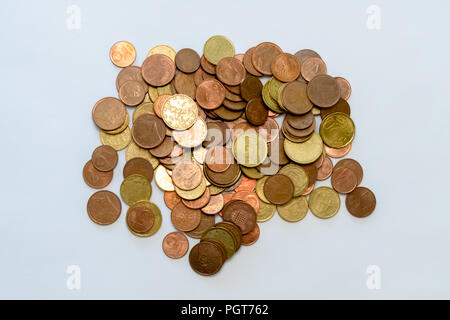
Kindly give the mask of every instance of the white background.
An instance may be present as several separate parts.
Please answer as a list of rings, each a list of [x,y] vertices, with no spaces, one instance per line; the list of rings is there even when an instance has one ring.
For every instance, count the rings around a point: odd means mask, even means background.
[[[2,1],[0,13],[1,51],[1,142],[0,298],[92,298],[201,299],[205,298],[264,299],[357,298],[368,299],[393,298],[449,298],[450,236],[449,151],[449,1],[97,1],[69,1]],[[303,221],[291,225],[277,217],[260,225],[261,237],[255,245],[242,248],[214,277],[200,277],[191,270],[186,256],[180,260],[167,259],[160,248],[164,235],[174,230],[160,190],[153,184],[152,200],[161,208],[164,221],[156,236],[145,239],[136,238],[127,229],[124,221],[126,206],[116,224],[105,227],[94,225],[86,214],[86,202],[93,191],[82,180],[82,168],[99,142],[97,129],[91,119],[92,106],[102,97],[116,95],[115,79],[119,70],[109,62],[109,48],[117,40],[127,40],[134,44],[138,53],[136,64],[140,65],[150,48],[158,44],[168,44],[178,50],[189,46],[201,53],[204,42],[214,34],[224,34],[234,42],[237,53],[264,41],[276,42],[284,51],[293,53],[303,48],[315,49],[327,63],[329,74],[348,78],[354,90],[349,101],[357,131],[350,156],[360,161],[365,170],[362,185],[372,188],[377,198],[377,209],[371,217],[360,221],[347,213],[344,204],[335,218],[322,221],[309,213]],[[67,290],[66,267],[77,264],[81,269],[81,290]],[[368,265],[378,265],[381,271],[381,290],[369,290],[366,285]],[[69,30],[66,25],[68,5],[77,5],[81,10],[81,29]],[[381,10],[381,30],[371,30],[366,26],[369,5],[377,5]],[[125,159],[122,151],[114,179],[107,189],[118,193]]]

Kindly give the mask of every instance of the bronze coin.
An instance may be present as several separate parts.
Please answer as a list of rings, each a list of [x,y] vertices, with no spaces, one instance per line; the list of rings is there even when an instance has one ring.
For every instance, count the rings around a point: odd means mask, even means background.
[[[313,105],[310,100],[307,93],[307,85],[301,82],[297,81],[293,81],[293,82],[286,84],[281,93],[281,102],[284,108],[285,108],[290,112],[297,115],[301,115],[307,113],[312,109]]]
[[[162,94],[157,97],[154,102],[154,111],[156,115],[160,118],[162,118],[162,108],[164,104],[171,96],[170,94]]]
[[[351,143],[346,146],[342,148],[331,148],[324,144],[324,149],[327,155],[333,158],[339,158],[343,157],[349,153],[351,149],[352,145],[352,143]]]
[[[199,186],[203,179],[202,171],[199,165],[195,163],[191,162],[181,162],[177,163],[172,172],[172,178],[174,185],[183,190],[192,190]]]
[[[278,54],[282,53],[282,49],[275,44],[270,42],[263,42],[255,47],[252,56],[252,63],[256,70],[261,73],[265,75],[272,75],[271,66],[273,60]]]
[[[103,145],[96,148],[93,153],[91,159],[93,165],[97,170],[105,172],[113,170],[116,166],[118,162],[118,155],[115,149],[108,145]]]
[[[340,193],[345,194],[349,193],[355,189],[357,185],[357,178],[355,174],[351,169],[344,167],[337,168],[335,167],[332,174],[331,178],[331,182],[332,186],[336,191]]]
[[[279,127],[277,121],[272,118],[268,117],[263,125],[257,127],[257,131],[262,137],[264,139],[268,142],[272,142],[273,141],[278,137],[279,133]]]
[[[347,100],[348,100],[351,94],[351,86],[349,82],[344,78],[340,77],[335,77],[335,78],[338,82],[340,89],[340,95],[342,99]]]
[[[222,212],[222,216],[225,221],[231,222],[238,226],[241,230],[242,234],[245,234],[253,230],[256,224],[256,213],[252,206],[244,201],[240,200],[232,200],[224,206]]]
[[[193,230],[200,224],[201,216],[201,211],[199,210],[191,209],[185,206],[183,202],[179,202],[172,210],[171,215],[171,220],[173,225],[176,229],[180,231],[184,231],[184,232]]]
[[[249,246],[255,243],[259,238],[260,234],[260,230],[258,224],[255,224],[255,228],[253,230],[246,234],[242,235],[242,245]]]
[[[207,276],[212,275],[218,272],[221,268],[225,260],[219,246],[211,241],[203,241],[196,244],[191,250],[189,256],[189,262],[193,270],[197,273],[201,275]]]
[[[225,96],[226,100],[229,100],[234,102],[238,102],[243,101],[242,97],[238,94],[236,94],[232,92],[225,87],[226,88],[225,92]]]
[[[284,137],[280,137],[269,143],[268,148],[268,156],[271,162],[281,165],[286,165],[290,161],[286,154],[285,155],[284,146]]]
[[[296,129],[291,126],[290,125],[287,121],[287,118],[285,118],[282,125],[284,129],[285,130],[291,135],[298,138],[304,138],[310,135],[314,132],[316,122],[314,117],[313,120],[312,124],[308,127],[304,129]]]
[[[211,196],[208,186],[205,190],[205,192],[197,199],[193,200],[189,200],[181,199],[181,200],[188,208],[195,209],[200,209],[204,207],[209,203]]]
[[[201,82],[207,78],[204,78],[204,74],[208,74],[201,68],[199,68],[194,74],[194,78],[195,84],[196,86],[200,85]]]
[[[204,71],[209,74],[214,75],[216,74],[216,66],[208,61],[203,54],[200,61],[201,65],[201,66]]]
[[[199,105],[205,109],[210,110],[217,109],[223,102],[225,98],[225,88],[218,80],[214,79],[207,79],[202,82],[196,89],[196,99]]]
[[[314,120],[314,116],[311,111],[302,115],[300,115],[286,114],[286,120],[291,127],[301,130],[310,127]]]
[[[234,94],[239,95],[240,95],[240,85],[230,86],[231,85],[224,84],[224,87],[229,91]],[[245,80],[245,77],[244,78]]]
[[[315,182],[317,178],[318,172],[318,170],[314,163],[308,165],[304,165],[300,166],[304,169],[308,176],[308,179],[309,183],[307,188],[311,187]]]
[[[258,126],[263,125],[266,121],[268,117],[268,113],[263,101],[261,97],[257,97],[252,99],[247,103],[245,110],[245,114],[248,121],[250,123],[256,126]]]
[[[347,210],[354,216],[360,218],[366,217],[370,215],[374,211],[376,204],[376,200],[375,196],[372,191],[367,188],[363,187],[358,187],[346,196],[346,202],[345,200]]]
[[[211,170],[208,166],[204,166],[204,170],[205,174],[210,181],[219,186],[228,186],[234,184],[236,180],[237,180],[240,173],[240,168],[238,164],[234,163],[232,163],[228,169],[226,171],[222,172],[215,172]]]
[[[137,205],[139,206],[133,206],[128,210],[126,218],[127,226],[134,232],[140,234],[148,232],[152,228],[154,224],[155,217],[153,211],[149,208],[145,206]]]
[[[126,115],[127,111],[123,103],[119,100],[115,98],[111,97],[107,97],[98,101],[94,106],[92,112],[92,116],[95,123],[100,129],[108,131],[118,129],[126,120]]]
[[[187,95],[193,99],[195,99],[196,88],[195,79],[195,75],[193,74],[189,74],[181,72],[179,72],[175,75],[174,82],[174,86],[177,92],[178,93]]]
[[[132,137],[136,144],[143,148],[153,148],[161,144],[164,140],[166,131],[166,127],[164,123],[161,119],[154,115],[150,114],[143,114],[135,119],[132,129]]]
[[[171,210],[181,201],[183,200],[182,198],[178,196],[178,194],[174,191],[165,191],[164,194],[164,201],[167,207]]]
[[[177,68],[181,71],[185,73],[192,73],[196,71],[200,66],[200,57],[197,52],[192,49],[188,48],[184,48],[177,52],[176,56],[175,57],[175,63]]]
[[[309,81],[318,75],[326,74],[327,70],[326,65],[322,59],[317,57],[310,57],[303,61],[301,65],[301,73],[303,78],[307,81]]]
[[[112,181],[113,175],[113,170],[105,172],[97,170],[94,166],[91,159],[85,165],[83,168],[83,177],[86,184],[92,188],[99,189],[101,189],[105,187]]]
[[[147,92],[145,88],[142,83],[136,80],[129,80],[122,84],[119,90],[119,96],[121,101],[125,104],[129,106],[136,106],[141,103],[142,103],[144,99]]]
[[[315,57],[320,58],[320,55],[316,52],[310,49],[303,49],[295,53],[295,55],[299,60],[300,64],[301,64],[307,59],[311,57]]]
[[[243,101],[235,102],[225,99],[223,103],[223,104],[227,109],[235,111],[240,111],[245,109],[247,104],[247,103]]]
[[[112,63],[118,67],[126,67],[131,65],[135,61],[136,55],[136,50],[132,44],[126,41],[119,41],[114,43],[110,50],[110,58]]]
[[[244,191],[248,191],[252,192],[255,191],[256,184],[256,180],[254,179],[248,178],[244,176],[243,175],[242,179],[239,184],[235,189],[236,192]]]
[[[159,158],[163,158],[169,156],[172,152],[176,143],[173,141],[171,137],[167,136],[166,136],[161,144],[154,148],[148,150],[155,157]]]
[[[145,59],[143,63],[141,68],[143,77],[146,82],[152,86],[164,86],[171,82],[175,74],[175,65],[173,61],[168,56],[161,54],[152,54]]]
[[[191,231],[186,232],[186,235],[192,238],[199,239],[200,239],[202,235],[204,232],[215,224],[215,215],[207,215],[202,213],[201,215],[201,219],[200,223],[198,227]]]
[[[230,151],[226,148],[222,146],[215,146],[207,150],[204,163],[211,170],[215,172],[224,172],[229,169],[230,166],[233,162],[233,157]]]
[[[284,175],[280,174],[275,174],[277,175],[270,176],[266,181],[264,185],[263,190],[264,194],[269,201],[273,204],[280,205],[284,204],[290,201],[293,197],[294,191],[294,187],[293,183],[290,178]]]
[[[341,98],[340,98],[336,104],[329,108],[322,108],[320,111],[320,115],[322,120],[323,119],[328,115],[335,112],[342,112],[350,116],[350,111],[351,113],[350,107],[347,101]]]
[[[323,162],[321,166],[318,169],[317,176],[317,180],[321,181],[325,180],[329,177],[330,177],[333,170],[333,164],[330,158],[329,157],[325,157]]]
[[[262,88],[263,86],[259,78],[252,76],[248,76],[241,84],[240,86],[242,98],[248,101],[254,98],[261,96]]]
[[[154,171],[153,167],[149,161],[143,158],[138,157],[128,160],[123,169],[123,174],[124,178],[126,178],[131,175],[134,174],[138,174],[143,176],[149,180],[150,181],[152,181],[154,175]]]
[[[90,219],[95,223],[101,225],[108,225],[113,223],[119,218],[122,208],[120,199],[112,192],[106,190],[102,190],[93,194],[89,199],[87,205],[87,212]]]
[[[208,122],[207,125],[207,135],[203,143],[203,146],[206,147],[220,146],[225,145],[229,138],[227,127],[223,122],[219,122],[213,121],[215,122]]]
[[[256,212],[258,212],[260,207],[260,203],[259,198],[255,192],[253,191],[241,190],[236,192],[231,199],[236,200],[242,200],[251,205],[255,211]],[[255,180],[255,184],[256,186],[256,182]]]
[[[307,86],[307,93],[310,100],[316,105],[323,108],[327,108],[331,107],[337,103],[340,98],[340,89],[337,80],[330,76],[326,75],[318,75],[309,82]]]
[[[222,58],[216,66],[216,74],[218,79],[225,84],[231,86],[236,86],[240,84],[244,81],[246,75],[246,71],[244,66],[241,61],[233,57],[226,57]]]
[[[218,195],[214,195],[210,196],[210,199],[207,205],[200,209],[205,214],[212,215],[216,214],[220,212],[224,206],[224,202],[223,195],[221,194],[216,194]]]
[[[189,242],[187,238],[183,233],[179,232],[174,232],[167,234],[164,238],[162,243],[162,247],[164,252],[169,258],[176,259],[183,257],[187,252],[189,248]]]
[[[350,158],[346,158],[341,160],[337,162],[334,168],[334,170],[336,170],[342,167],[348,168],[349,169],[354,172],[355,175],[357,179],[357,185],[358,185],[362,182],[363,176],[363,169],[359,163],[355,160]]]
[[[251,47],[253,48],[248,49],[244,55],[243,62],[243,64],[244,66],[247,71],[248,72],[254,76],[258,77],[263,76],[263,74],[256,70],[252,62],[253,50],[254,52],[255,47]]]
[[[300,65],[299,61],[297,57],[291,54],[287,53],[279,53],[273,60],[271,66],[272,73],[275,78],[282,82],[290,82],[296,80],[300,74]]]
[[[142,77],[141,68],[137,66],[129,66],[122,69],[121,70],[118,74],[116,80],[116,88],[118,92],[123,83],[130,80],[135,80],[140,82],[144,87],[145,91],[149,90],[148,89],[148,85],[147,84]]]

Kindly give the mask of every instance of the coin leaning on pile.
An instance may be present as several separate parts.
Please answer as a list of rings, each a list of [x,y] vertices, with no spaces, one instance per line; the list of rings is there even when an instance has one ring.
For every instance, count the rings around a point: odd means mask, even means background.
[[[115,42],[110,51],[110,60],[121,69],[116,79],[118,98],[106,97],[96,103],[92,111],[93,122],[99,127],[102,145],[95,149],[82,171],[84,180],[92,188],[103,189],[111,182],[118,159],[118,151],[126,148],[120,196],[128,208],[125,219],[131,234],[140,237],[150,237],[159,230],[164,216],[169,218],[167,210],[161,211],[150,199],[152,195],[152,179],[164,193],[164,201],[170,212],[170,220],[176,231],[166,234],[161,245],[164,253],[172,259],[182,258],[189,250],[188,237],[201,240],[189,251],[189,262],[193,270],[201,275],[213,275],[244,245],[255,244],[260,234],[258,223],[270,220],[277,210],[280,217],[289,222],[299,222],[310,211],[318,218],[327,219],[337,214],[340,207],[340,194],[346,195],[345,204],[349,213],[356,218],[368,217],[375,210],[376,200],[372,190],[361,186],[364,171],[356,159],[346,158],[334,164],[332,159],[342,158],[350,152],[355,133],[355,125],[350,116],[350,107],[347,101],[351,94],[351,86],[345,78],[328,76],[326,64],[318,53],[308,48],[291,55],[272,42],[263,42],[241,54],[236,54],[233,43],[224,36],[213,36],[206,41],[202,56],[189,47],[176,51],[166,44],[151,48],[141,67],[133,65],[137,54],[133,45],[125,41]],[[111,224],[119,218],[122,207],[120,199],[112,191],[100,190],[91,196],[86,207],[92,221],[101,225]],[[331,186],[315,187],[315,182],[331,178]],[[127,107],[134,109],[132,115],[128,113]]]

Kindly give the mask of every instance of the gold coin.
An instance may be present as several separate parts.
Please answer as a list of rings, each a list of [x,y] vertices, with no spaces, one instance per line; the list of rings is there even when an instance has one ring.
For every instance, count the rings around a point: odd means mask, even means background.
[[[124,123],[118,128],[114,130],[104,130],[105,133],[113,135],[116,134],[118,134],[124,131],[129,125],[130,117],[128,112],[126,112],[126,119]]]
[[[109,134],[102,130],[100,130],[100,139],[103,145],[108,145],[112,147],[116,150],[121,150],[128,146],[131,141],[131,132],[129,127],[128,126],[125,130],[118,134]]]
[[[319,131],[322,138],[325,144],[330,147],[335,148],[342,148],[346,146],[351,143],[355,135],[355,126],[353,121],[347,114],[340,112],[334,112],[325,117],[322,121]]]
[[[171,47],[167,45],[158,45],[152,48],[151,48],[147,55],[147,57],[154,54],[162,54],[168,56],[171,60],[175,62],[176,51]]]
[[[288,139],[284,139],[284,149],[286,154],[291,160],[300,164],[307,164],[311,163],[315,161],[322,155],[323,149],[323,143],[321,138],[318,133],[314,132],[311,137],[311,138],[306,141],[301,143],[297,143],[293,142]]]
[[[318,217],[323,219],[330,218],[337,214],[339,210],[340,206],[340,199],[338,193],[329,187],[323,186],[313,190],[309,198],[309,207],[314,215]]]
[[[213,185],[211,184],[209,187],[210,194],[212,195],[216,195],[220,193],[226,189],[215,185]]]
[[[165,102],[162,108],[161,115],[162,113],[162,118],[166,124],[166,125],[175,130],[184,130],[189,128],[195,123],[198,118],[198,109],[197,105],[193,99],[186,95],[182,94],[177,94],[168,98]]]
[[[288,176],[292,181],[294,185],[294,197],[297,197],[303,194],[306,190],[309,184],[309,179],[307,174],[305,170],[300,166],[292,163],[287,165],[283,166],[279,172],[279,173]]]
[[[237,136],[233,143],[233,152],[234,156],[238,163],[246,167],[255,167],[262,163],[266,159],[267,155],[267,142],[254,130],[248,130]]]
[[[191,190],[183,190],[181,189],[176,186],[174,186],[176,193],[182,198],[186,200],[193,200],[197,199],[205,192],[207,185],[205,177],[202,177],[202,180],[199,186]]]
[[[268,204],[270,204],[270,202],[266,197],[263,190],[264,189],[264,185],[269,176],[264,176],[256,181],[255,191],[258,196],[262,202],[264,202]]]
[[[155,181],[156,183],[159,188],[165,191],[174,191],[175,189],[173,184],[172,179],[168,172],[168,171],[163,165],[159,165],[155,170],[154,177],[155,177]]]
[[[124,179],[121,185],[120,189],[120,193],[123,201],[130,206],[140,201],[149,200],[152,192],[151,186],[149,180],[145,177],[141,175],[137,174],[132,174]]]
[[[270,84],[272,79],[268,80],[263,86],[262,93],[262,97],[265,104],[268,108],[277,113],[282,113],[285,111],[279,107],[277,100],[273,99],[270,93]]]
[[[158,94],[157,88],[149,85],[148,88],[148,94],[152,102],[156,102],[155,101],[159,95]]]
[[[132,117],[133,121],[139,116],[146,113],[155,115],[154,106],[152,102],[143,102],[135,108],[134,112]]]
[[[172,136],[177,143],[183,147],[187,148],[191,148],[196,147],[202,144],[205,139],[207,135],[207,127],[206,123],[202,118],[198,118],[192,127],[186,130],[179,130],[173,131]]]
[[[270,220],[274,215],[276,210],[276,206],[272,204],[263,202],[261,201],[259,205],[259,209],[257,213],[257,222],[264,222]]]
[[[130,159],[137,158],[143,158],[149,161],[152,165],[153,169],[157,169],[156,168],[159,164],[159,160],[151,155],[149,151],[140,147],[133,141],[131,141],[126,150],[125,157],[126,155],[126,161],[129,161]]]
[[[321,110],[317,107],[314,106],[312,109],[312,112],[314,116],[320,115],[321,114]]]
[[[287,203],[283,205],[277,205],[277,211],[281,218],[289,222],[297,222],[303,219],[306,215],[308,211],[308,202],[305,196],[300,196],[292,199]]]
[[[203,52],[204,50],[204,55],[207,60],[212,64],[217,65],[222,58],[229,57],[234,57],[235,53],[235,49],[233,43],[229,39],[224,36],[218,35],[211,37],[205,42]]]
[[[166,85],[161,87],[157,87],[157,92],[159,97],[160,96],[164,94],[168,94],[171,95],[176,93],[173,89],[172,83],[170,83]]]
[[[154,216],[154,221],[152,227],[147,232],[143,233],[137,233],[132,230],[129,228],[130,231],[135,235],[141,237],[147,237],[151,236],[157,232],[159,230],[162,223],[162,216],[160,211],[158,207],[153,203],[146,201],[139,201],[129,208],[128,212],[133,208],[139,206],[144,206],[148,208],[153,212]]]

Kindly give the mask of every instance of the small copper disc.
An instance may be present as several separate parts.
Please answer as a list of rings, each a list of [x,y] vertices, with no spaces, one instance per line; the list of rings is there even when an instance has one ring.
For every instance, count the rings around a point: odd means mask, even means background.
[[[201,216],[201,220],[199,226],[193,230],[188,232],[186,232],[186,235],[192,238],[199,239],[200,239],[202,235],[204,232],[215,224],[215,215],[207,215],[202,213]]]
[[[294,81],[289,83],[282,89],[281,96],[281,100],[283,107],[293,114],[300,115],[304,114],[308,112],[312,109],[313,105],[310,100],[307,93],[307,85],[298,81]]]
[[[307,89],[307,93],[310,100],[316,105],[323,108],[331,107],[337,103],[340,98],[340,89],[337,80],[330,76],[326,75],[318,75],[311,80],[308,84]]]
[[[236,187],[235,191],[237,192],[244,191],[248,191],[252,192],[255,191],[256,183],[256,179],[252,179],[245,176],[243,176],[239,186]]]
[[[351,86],[349,82],[344,78],[340,77],[335,77],[335,78],[338,82],[340,89],[341,98],[345,100],[348,100],[351,94]]]
[[[282,49],[275,44],[270,42],[263,42],[254,48],[252,56],[252,63],[256,70],[261,73],[265,75],[272,75],[271,66],[273,60],[278,54],[282,53]]]
[[[177,230],[187,232],[185,231],[190,231],[196,228],[200,224],[201,216],[201,211],[188,208],[180,201],[173,209],[171,213],[171,220],[173,225]]]
[[[316,57],[320,58],[320,55],[316,52],[310,49],[303,49],[295,53],[295,55],[299,60],[300,64],[301,64],[307,59],[311,57]]]
[[[223,254],[219,245],[210,241],[203,241],[196,244],[191,250],[189,256],[189,262],[193,270],[197,273],[201,275],[207,276],[212,275],[218,272],[221,268],[225,260]]]
[[[205,214],[211,215],[216,214],[220,212],[224,206],[224,202],[223,195],[221,194],[216,194],[218,195],[214,195],[210,196],[210,199],[207,205],[200,209]]]
[[[347,159],[343,159],[336,163],[334,170],[336,170],[342,167],[348,168],[349,169],[354,172],[357,178],[357,185],[358,185],[362,182],[363,176],[363,169],[359,163],[355,160],[350,158],[345,158]]]
[[[296,129],[301,130],[310,127],[314,120],[314,116],[311,111],[302,115],[300,115],[286,114],[286,120],[289,124],[291,126]]]
[[[291,200],[293,196],[294,192],[294,185],[290,178],[284,175],[280,174],[275,174],[277,175],[270,176],[266,181],[264,185],[263,190],[264,194],[269,201],[274,204],[279,205],[285,204]]]
[[[128,160],[123,169],[123,174],[124,178],[126,178],[131,175],[133,174],[137,174],[141,175],[145,177],[150,181],[152,181],[154,175],[154,171],[153,167],[149,161],[143,158],[138,157]]]
[[[352,143],[349,143],[348,145],[342,148],[331,148],[324,144],[324,148],[327,155],[333,158],[339,158],[343,157],[349,153],[351,149],[352,145]]]
[[[220,81],[227,85],[232,86],[236,86],[240,84],[244,81],[246,74],[246,70],[242,62],[237,59],[233,57],[225,57],[219,61],[216,67],[216,71],[217,77]]]
[[[242,245],[249,246],[255,243],[259,238],[260,234],[260,230],[258,224],[256,224],[254,229],[248,233],[243,235],[242,236]]]
[[[376,200],[375,196],[372,191],[367,188],[363,187],[357,187],[356,189],[347,195],[345,203],[348,211],[354,216],[360,218],[366,217],[370,215],[374,211],[376,204]]]
[[[192,49],[188,48],[186,48],[179,51],[178,51],[175,57],[175,63],[178,69],[185,73],[192,73],[196,71],[200,66],[200,57],[197,52]]]
[[[108,225],[113,223],[119,218],[122,208],[120,199],[113,193],[104,189],[93,194],[89,199],[87,205],[87,211],[89,216],[91,220],[97,224],[102,225]]]
[[[106,145],[103,145],[96,148],[93,153],[91,158],[93,166],[98,170],[105,172],[113,170],[116,166],[118,162],[118,155],[116,150],[110,146]]]
[[[175,63],[168,56],[161,54],[152,54],[144,60],[141,68],[143,77],[146,82],[152,86],[164,86],[168,84],[173,78],[175,74]]]
[[[349,193],[355,189],[357,185],[357,177],[353,171],[345,167],[338,168],[334,168],[331,178],[331,182],[332,186],[336,191],[340,193],[345,194]]]
[[[171,210],[182,200],[175,191],[165,191],[164,194],[164,201],[167,207]]]
[[[130,207],[127,213],[126,219],[127,225],[132,231],[136,233],[141,234],[148,232],[153,226],[155,221],[155,217],[153,212],[149,207],[143,206],[137,205],[139,206],[134,206]]]
[[[141,68],[138,66],[129,66],[122,69],[121,70],[118,74],[116,80],[116,88],[118,92],[120,88],[126,81],[133,80],[139,81],[144,87],[146,92],[148,90],[148,86],[142,77]]]
[[[95,168],[92,162],[92,160],[89,160],[85,165],[83,168],[83,177],[86,184],[91,187],[97,189],[101,189],[105,187],[112,181],[113,175],[113,170],[105,172],[100,171]]]
[[[251,205],[241,200],[232,200],[223,207],[222,214],[224,220],[232,222],[238,226],[241,230],[242,234],[245,234],[253,230],[256,224],[256,213]]]
[[[248,101],[254,98],[261,96],[262,88],[263,86],[259,78],[253,76],[249,76],[241,83],[240,87],[241,93],[242,98]]]
[[[159,158],[163,158],[169,156],[172,152],[176,143],[173,141],[171,137],[167,136],[166,136],[161,144],[154,148],[148,150],[155,157]]]
[[[143,148],[153,148],[161,144],[164,140],[166,131],[166,127],[164,123],[161,119],[154,115],[150,114],[143,114],[135,119],[132,129],[132,136],[136,144]],[[151,57],[155,55],[149,56]]]
[[[135,106],[143,102],[145,95],[147,91],[143,84],[136,80],[129,80],[122,84],[119,90],[119,96],[121,101],[125,104],[129,106]]]
[[[179,232],[174,232],[167,234],[164,238],[162,243],[162,247],[164,252],[169,258],[176,259],[183,257],[187,252],[189,248],[189,242],[187,238],[183,233]]]
[[[154,102],[154,111],[156,115],[160,118],[162,118],[162,108],[164,104],[171,96],[170,94],[162,94],[157,97]]]
[[[223,102],[225,98],[225,88],[218,80],[214,79],[207,79],[202,82],[197,88],[196,93],[196,99],[199,105],[205,109],[210,110],[217,109]]]
[[[318,169],[317,176],[317,180],[323,181],[330,177],[333,170],[333,164],[330,158],[329,157],[325,157],[322,164]]]
[[[350,107],[347,101],[341,98],[340,98],[336,104],[331,107],[327,108],[321,108],[320,112],[320,116],[322,120],[323,119],[328,115],[335,112],[341,112],[346,114],[350,116],[351,111],[350,108]]]
[[[251,205],[255,211],[256,212],[258,212],[260,208],[260,203],[259,198],[255,192],[253,191],[242,190],[240,191],[236,191],[232,198],[234,200],[242,200]],[[255,184],[256,186],[256,181]]]
[[[119,100],[111,97],[107,97],[100,100],[94,105],[92,112],[92,116],[95,123],[100,129],[108,131],[118,129],[126,120],[126,115],[127,111],[123,103]]]
[[[274,77],[280,81],[285,82],[290,82],[296,80],[300,74],[300,65],[299,61],[297,57],[291,54],[287,53],[281,53],[274,57],[271,65],[271,69]]]
[[[308,185],[307,189],[308,188],[314,184],[317,178],[318,172],[318,170],[315,164],[313,162],[312,164],[306,165],[302,165],[303,170],[304,169],[308,176],[308,181],[309,181]]]
[[[172,178],[174,185],[183,190],[192,190],[199,186],[203,179],[202,171],[200,167],[196,163],[192,163],[180,162],[174,168],[172,172]]]
[[[204,71],[209,74],[214,75],[216,74],[216,66],[208,61],[203,54],[200,61],[201,65],[201,66]]]
[[[325,64],[321,58],[317,57],[310,57],[303,61],[301,65],[301,72],[302,76],[305,80],[309,81],[318,75],[325,74],[327,73],[327,69]]]
[[[206,154],[204,162],[208,167],[211,170],[215,172],[225,172],[230,166],[233,162],[233,157],[230,151],[226,148],[222,146],[216,146],[209,149]]]
[[[278,137],[279,133],[279,127],[277,121],[272,118],[268,117],[265,122],[265,123],[257,127],[257,131],[259,135],[268,142],[272,142],[273,141]]]
[[[175,76],[173,83],[175,88],[177,92],[178,93],[187,95],[193,99],[195,99],[196,88],[195,79],[195,75],[181,72],[178,72]]]
[[[243,64],[244,66],[247,71],[248,72],[254,76],[258,77],[263,76],[263,74],[256,70],[252,62],[253,50],[254,52],[255,47],[251,47],[253,48],[248,49],[244,55],[243,62]]]
[[[110,50],[110,58],[113,64],[119,67],[126,67],[131,65],[135,61],[136,55],[136,51],[133,45],[126,41],[119,41],[112,46]]]
[[[211,196],[209,189],[210,188],[206,188],[204,193],[197,199],[193,200],[187,200],[183,199],[181,200],[188,208],[195,209],[200,209],[204,207],[209,203]]]
[[[246,119],[247,117],[248,122],[256,126],[258,126],[263,125],[266,121],[268,117],[268,113],[266,108],[261,97],[257,97],[252,99],[247,103],[245,111]]]

